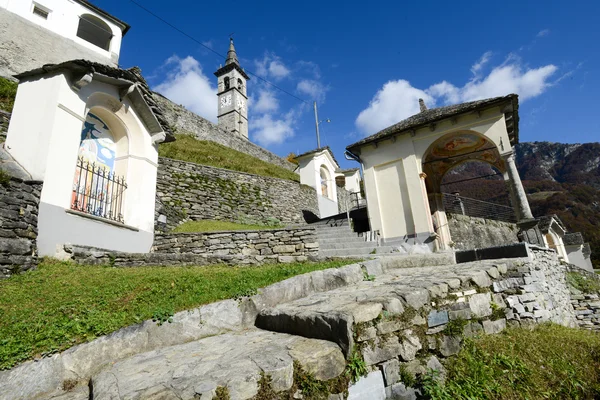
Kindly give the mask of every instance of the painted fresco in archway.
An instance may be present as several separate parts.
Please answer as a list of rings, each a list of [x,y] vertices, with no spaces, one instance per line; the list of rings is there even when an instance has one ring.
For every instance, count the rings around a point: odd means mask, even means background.
[[[429,157],[427,158],[435,159],[448,157],[471,152],[476,151],[483,148],[488,142],[485,138],[477,134],[468,132],[453,135],[447,138],[443,138],[435,142],[430,150]]]
[[[76,172],[73,181],[72,208],[95,215],[102,216],[111,215],[112,203],[112,193],[114,189],[114,167],[116,152],[116,145],[109,127],[98,117],[92,113],[88,113],[81,133]]]
[[[483,136],[473,132],[461,132],[444,136],[433,143],[428,150],[424,159],[424,172],[428,175],[427,184],[428,189],[438,193],[441,181],[444,175],[451,169],[457,165],[467,161],[483,161],[488,163],[495,167],[502,172],[506,171],[504,163],[495,144]]]

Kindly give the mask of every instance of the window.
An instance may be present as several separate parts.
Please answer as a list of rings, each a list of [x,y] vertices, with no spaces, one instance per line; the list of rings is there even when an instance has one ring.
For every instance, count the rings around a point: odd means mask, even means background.
[[[329,187],[329,175],[327,170],[323,167],[321,167],[320,171],[321,191],[321,195],[325,197],[330,198]]]
[[[110,47],[110,42],[113,36],[110,27],[103,21],[101,19],[89,14],[85,14],[80,17],[77,33],[77,36],[86,41],[95,45],[96,46],[108,51]]]
[[[238,90],[242,91],[243,85],[242,80],[238,78],[237,82],[237,86]]]
[[[50,11],[36,4],[35,3],[32,11],[33,13],[34,14],[44,19],[48,19],[48,18]]]
[[[225,77],[224,80],[224,90],[226,90],[230,89],[230,79],[229,77]]]

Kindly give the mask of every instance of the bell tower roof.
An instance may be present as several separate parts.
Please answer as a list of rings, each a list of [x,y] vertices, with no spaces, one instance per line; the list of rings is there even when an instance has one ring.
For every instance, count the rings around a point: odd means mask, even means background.
[[[228,65],[234,63],[239,65],[239,60],[238,62],[237,56],[234,45],[233,38],[230,38],[230,42],[229,49],[227,54],[227,58],[225,64],[226,65]]]
[[[241,67],[238,60],[233,40],[231,37],[230,40],[229,49],[227,53],[227,57],[224,66],[220,68],[213,74],[218,77],[235,69],[247,80],[251,79],[250,78]]]

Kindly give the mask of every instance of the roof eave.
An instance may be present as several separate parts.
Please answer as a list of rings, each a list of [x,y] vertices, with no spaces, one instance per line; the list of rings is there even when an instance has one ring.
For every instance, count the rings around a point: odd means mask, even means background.
[[[369,140],[357,142],[346,147],[346,149],[354,154],[356,150],[368,145],[385,140],[388,140],[391,136],[402,135],[429,126],[434,123],[437,123],[454,118],[459,115],[471,113],[477,109],[465,111],[454,114],[432,119],[409,128],[399,129],[391,132],[381,137],[375,137]],[[514,144],[512,140],[511,143],[513,145],[518,143],[518,124],[519,120],[518,109],[518,99],[517,95],[508,95],[488,104],[481,106],[481,109],[489,109],[506,103],[508,97],[510,96],[511,104],[511,109],[513,114],[514,128]],[[376,132],[373,136],[377,136]]]

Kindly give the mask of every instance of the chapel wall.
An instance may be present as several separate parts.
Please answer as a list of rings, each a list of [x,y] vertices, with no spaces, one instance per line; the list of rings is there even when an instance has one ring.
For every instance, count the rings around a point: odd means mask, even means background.
[[[250,221],[269,225],[278,222],[285,224],[305,224],[304,214],[319,215],[316,192],[313,188],[288,180],[261,176],[160,157],[157,181],[156,212],[157,219],[161,214],[167,216],[167,228],[170,229],[187,220],[201,220],[205,219],[235,221]]]
[[[28,182],[12,178],[8,180],[7,175],[2,174],[0,184],[0,279],[35,268],[37,264],[37,249],[36,245],[38,212],[42,184],[38,182]]]
[[[481,248],[493,247],[519,243],[517,235],[519,230],[516,224],[507,222],[480,218],[464,215],[447,213],[448,223],[451,239],[454,244],[453,248],[456,250],[471,250]]]
[[[16,74],[37,68],[47,64],[55,64],[74,59],[84,59],[110,65],[116,66],[116,61],[112,60],[109,53],[105,54],[89,49],[75,41],[48,30],[0,7],[0,40],[2,52],[0,59],[0,76],[11,77]]]
[[[163,115],[169,124],[179,132],[187,132],[191,133],[199,140],[207,140],[215,142],[265,161],[293,171],[297,166],[253,143],[246,138],[235,133],[226,131],[209,121],[201,117],[155,92],[154,98],[157,103],[162,109]]]

